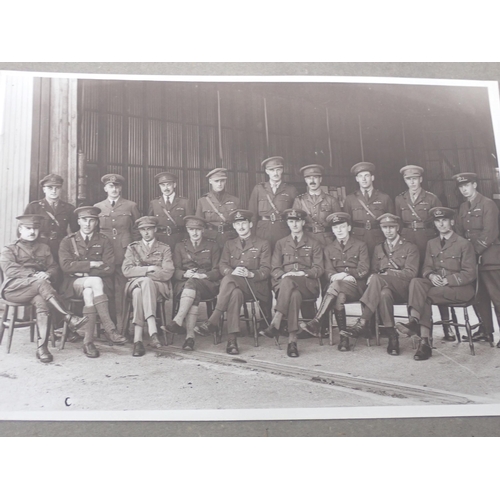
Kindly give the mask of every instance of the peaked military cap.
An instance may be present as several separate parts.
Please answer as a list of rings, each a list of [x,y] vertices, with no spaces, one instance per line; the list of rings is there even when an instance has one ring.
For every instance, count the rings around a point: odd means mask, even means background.
[[[350,169],[351,174],[355,175],[355,176],[361,172],[363,172],[367,171],[373,174],[375,173],[376,168],[374,164],[373,163],[365,162],[361,162],[356,164]]]
[[[206,220],[200,217],[199,217],[192,215],[188,215],[184,217],[182,218],[184,219],[186,228],[205,229],[206,227]]]
[[[25,226],[29,226],[35,228],[40,228],[42,222],[45,216],[32,214],[33,215],[22,215],[15,218],[19,221],[19,224],[21,224]]]
[[[351,217],[348,213],[342,212],[336,212],[327,216],[326,221],[326,222],[331,224],[332,226],[341,224],[345,222],[349,224],[351,223]]]
[[[463,173],[457,174],[452,177],[452,179],[456,181],[458,185],[471,182],[477,182],[477,174],[475,173],[470,172],[467,172]]]
[[[109,183],[118,184],[122,185],[125,181],[124,177],[118,174],[111,173],[113,174],[108,174],[104,175],[101,179],[101,182],[105,185]]]
[[[223,168],[217,168],[212,170],[205,176],[209,179],[216,180],[227,179],[227,169]]]
[[[49,174],[40,180],[40,184],[42,187],[47,186],[62,186],[64,181],[64,180],[60,175],[56,174]]]
[[[246,220],[251,221],[253,214],[254,213],[248,210],[238,209],[237,210],[233,210],[229,215],[229,220],[232,224],[233,223],[237,221]]]
[[[308,165],[301,168],[300,171],[303,175],[304,177],[316,175],[314,176],[322,176],[324,172],[324,168],[320,165],[314,164],[310,165]]]
[[[293,209],[288,209],[283,211],[282,215],[285,219],[286,220],[305,220],[307,215],[308,214],[304,211],[300,209],[295,209],[291,208]]]
[[[74,212],[78,217],[79,218],[98,218],[99,214],[101,213],[101,209],[97,207],[91,206],[83,206],[75,209]]]
[[[453,209],[445,207],[435,207],[430,210],[429,209],[429,214],[435,219],[443,218],[450,219],[454,219],[455,212]]]
[[[157,218],[152,216],[144,216],[137,219],[135,223],[137,228],[139,229],[147,227],[156,227],[158,224]]]
[[[269,169],[284,168],[284,161],[283,157],[278,156],[274,156],[268,158],[263,161],[261,165],[263,169]]]
[[[423,175],[424,170],[422,167],[413,165],[408,165],[401,168],[400,171],[404,178],[411,177],[418,177]]]
[[[377,220],[381,226],[399,226],[400,219],[401,218],[393,214],[387,213],[385,213],[377,218]]]
[[[175,175],[167,172],[163,172],[158,174],[154,176],[154,178],[158,184],[170,182],[177,182],[179,178]]]

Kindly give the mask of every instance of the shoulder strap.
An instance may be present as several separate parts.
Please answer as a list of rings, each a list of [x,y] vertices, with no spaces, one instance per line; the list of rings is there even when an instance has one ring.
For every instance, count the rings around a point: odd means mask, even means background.
[[[76,256],[80,256],[76,243],[75,239],[75,235],[73,234],[69,236],[70,241],[71,240],[74,252],[75,252]]]
[[[418,214],[414,209],[411,203],[407,201],[408,208],[409,208],[412,213],[418,220],[422,222],[422,220],[420,216]]]
[[[356,196],[356,197],[365,210],[372,216],[375,221],[377,218],[369,208],[359,196]]]
[[[266,196],[273,210],[278,214],[280,213],[276,206],[271,199],[269,195],[270,194],[266,192]]]
[[[60,225],[58,221],[53,214],[48,211],[42,203],[40,203],[40,205],[46,214],[51,218],[53,222],[55,222],[57,226],[61,226]]]
[[[384,253],[388,260],[388,261],[395,269],[400,270],[401,270],[400,266],[397,265],[393,259],[389,256],[385,247],[385,240],[381,245]]]
[[[208,193],[206,197],[208,202],[213,209],[222,220],[224,222],[226,222],[226,218],[224,216],[215,206],[210,198],[209,194]]]

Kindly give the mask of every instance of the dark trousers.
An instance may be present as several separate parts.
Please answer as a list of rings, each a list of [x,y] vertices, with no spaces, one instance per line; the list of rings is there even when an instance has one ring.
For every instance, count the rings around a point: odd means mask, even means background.
[[[500,325],[500,270],[490,270],[488,271],[479,271],[479,277],[478,292],[475,307],[482,321],[483,329],[484,333],[489,334],[494,333],[493,321],[491,307],[491,303],[493,303],[498,322]]]

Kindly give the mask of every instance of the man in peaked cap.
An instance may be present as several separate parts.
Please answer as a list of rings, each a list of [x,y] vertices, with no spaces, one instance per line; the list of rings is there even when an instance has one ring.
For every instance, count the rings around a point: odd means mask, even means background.
[[[171,323],[167,325],[167,332],[173,335],[177,333],[187,335],[182,347],[186,350],[194,350],[195,335],[194,330],[197,321],[200,301],[203,301],[216,298],[219,288],[220,276],[219,263],[221,252],[219,247],[215,241],[204,237],[204,232],[206,228],[206,221],[196,216],[186,216],[185,221],[188,237],[177,244],[174,251],[175,281],[174,296],[180,303],[176,314]]]
[[[321,165],[306,165],[299,170],[303,174],[307,189],[306,193],[297,196],[294,201],[292,208],[300,209],[306,212],[306,223],[304,227],[304,231],[308,232],[312,238],[317,240],[324,247],[333,241],[333,235],[326,223],[326,219],[332,212],[340,212],[341,208],[338,200],[328,193],[323,191],[321,186],[324,169]]]
[[[110,316],[108,297],[113,294],[113,276],[115,269],[115,259],[113,245],[109,239],[98,231],[98,225],[100,209],[94,206],[82,206],[75,210],[80,230],[64,238],[61,243],[59,251],[59,259],[61,268],[64,274],[61,292],[64,298],[83,297],[84,302],[83,315],[88,321],[83,342],[83,350],[85,355],[90,358],[99,358],[99,352],[93,342],[97,315],[98,314],[106,336],[114,344],[121,345],[125,343],[126,339],[117,333],[115,324]]]
[[[271,338],[279,336],[282,319],[287,319],[289,338],[287,353],[288,357],[298,357],[297,338],[299,328],[298,321],[302,300],[315,299],[319,296],[319,279],[323,273],[323,252],[320,244],[303,231],[307,214],[301,209],[288,209],[283,212],[282,216],[289,226],[291,234],[277,242],[272,257],[272,285],[277,297],[276,310],[269,327],[261,333]]]
[[[146,216],[138,219],[135,224],[141,235],[142,239],[129,244],[126,250],[122,268],[123,274],[128,280],[124,295],[131,296],[133,309],[134,340],[133,357],[139,357],[145,354],[143,341],[143,333],[144,323],[147,323],[151,346],[158,349],[161,345],[158,335],[156,320],[157,300],[160,295],[167,301],[173,302],[172,288],[170,282],[174,272],[174,266],[170,246],[165,243],[156,240],[156,234],[158,219],[153,216]],[[124,318],[123,332],[125,330],[128,318]],[[171,311],[171,305],[164,307]]]
[[[352,235],[358,239],[362,240],[367,244],[370,256],[372,256],[375,246],[384,241],[384,235],[379,226],[378,218],[385,213],[394,213],[394,205],[392,199],[386,194],[373,187],[375,169],[375,165],[368,162],[359,162],[351,168],[351,172],[355,177],[360,189],[348,195],[345,200],[344,209],[352,218]]]
[[[8,301],[30,304],[35,305],[38,337],[38,345],[36,356],[42,363],[50,363],[54,358],[47,348],[49,333],[49,317],[56,313],[62,314],[65,320],[73,331],[84,325],[85,320],[69,313],[62,304],[61,300],[53,287],[54,281],[58,273],[58,267],[48,246],[38,240],[44,218],[41,214],[17,216],[19,237],[14,243],[3,248],[0,257],[0,266],[3,273],[3,281],[0,288],[0,296]],[[3,326],[0,340],[3,335]]]
[[[251,234],[253,212],[241,209],[232,211],[229,218],[239,237],[227,241],[223,249],[219,265],[220,272],[223,277],[220,283],[220,288],[215,309],[207,321],[194,329],[195,333],[202,335],[209,335],[217,332],[222,314],[226,311],[228,339],[226,350],[228,354],[234,355],[239,354],[237,336],[240,331],[239,321],[241,308],[244,302],[250,300],[255,296],[261,305],[272,300],[269,287],[269,276],[271,268],[271,255],[269,242]]]
[[[104,190],[107,194],[107,199],[95,204],[101,211],[99,215],[100,229],[101,234],[107,236],[113,245],[115,260],[114,289],[114,297],[111,298],[110,305],[110,311],[113,318],[116,319],[118,329],[121,330],[123,313],[122,309],[123,299],[123,293],[127,281],[122,272],[121,268],[124,258],[126,247],[137,237],[133,232],[135,221],[141,216],[136,203],[126,199],[121,196],[122,188],[125,180],[121,175],[115,174],[106,174],[100,179],[104,186]]]
[[[313,321],[301,325],[303,329],[315,336],[320,335],[321,327],[320,321],[330,308],[333,302],[334,313],[339,331],[345,330],[347,325],[346,318],[345,303],[359,300],[366,288],[366,281],[370,268],[370,264],[367,246],[364,242],[357,240],[350,235],[351,227],[351,219],[348,213],[336,212],[326,217],[326,223],[330,223],[336,239],[324,249],[325,274],[329,284],[324,294],[322,302]],[[348,337],[342,335],[338,347],[341,352],[350,350]]]
[[[56,174],[48,174],[39,182],[45,196],[43,199],[31,202],[27,206],[24,213],[42,215],[43,219],[41,223],[39,241],[48,245],[56,262],[58,262],[58,254],[59,246],[63,238],[68,235],[68,231],[75,231],[79,228],[74,214],[75,206],[60,199],[64,179],[60,176]]]
[[[474,285],[476,278],[476,261],[474,249],[472,244],[454,232],[454,210],[443,207],[435,207],[430,210],[430,214],[439,233],[438,237],[430,240],[427,245],[427,249],[422,272],[423,278],[415,278],[410,282],[408,303],[409,311],[409,324],[397,323],[395,328],[403,335],[418,335],[420,339],[420,344],[414,356],[414,360],[426,360],[432,355],[432,351],[429,340],[432,320],[432,304],[450,304],[469,301],[474,295],[475,290]]]
[[[419,249],[420,257],[420,266],[423,266],[428,241],[433,238],[438,234],[434,225],[434,222],[430,214],[430,210],[435,207],[441,206],[442,204],[436,195],[423,189],[421,185],[424,171],[422,167],[414,165],[407,165],[399,169],[409,189],[396,197],[395,204],[396,213],[401,219],[402,226],[401,235],[408,241],[416,244]],[[444,340],[451,341],[456,340],[455,336],[450,333],[450,329],[448,325],[443,325]],[[441,304],[439,308],[442,320],[449,320],[450,316],[449,308]]]
[[[286,221],[282,219],[282,214],[284,210],[291,208],[298,193],[294,186],[283,182],[284,162],[283,158],[279,156],[274,156],[264,160],[261,165],[269,177],[269,181],[260,183],[255,186],[250,196],[249,203],[249,209],[254,214],[252,222],[254,227],[254,231],[257,236],[270,242],[271,250],[273,250],[276,242],[290,233]]]
[[[162,194],[157,198],[151,200],[147,215],[156,217],[158,221],[158,225],[156,235],[156,239],[170,245],[173,253],[176,244],[186,237],[186,230],[184,222],[184,217],[188,215],[193,215],[194,211],[191,203],[189,199],[179,195],[176,191],[178,178],[173,174],[167,172],[163,172],[156,175],[155,179],[159,186]]]
[[[385,241],[375,247],[372,259],[371,268],[372,273],[367,282],[367,287],[360,300],[363,306],[363,311],[361,316],[353,326],[341,331],[341,335],[352,337],[357,337],[362,334],[366,334],[368,322],[378,308],[381,320],[389,335],[389,343],[387,349],[388,354],[399,355],[399,346],[398,335],[394,327],[394,313],[393,308],[395,301],[406,302],[408,298],[408,293],[411,280],[417,276],[419,265],[419,252],[416,245],[405,240],[398,233],[400,217],[387,213],[380,216],[377,220],[385,236]]]
[[[493,334],[494,330],[493,323],[491,303],[493,303],[498,323],[500,324],[500,252],[499,229],[499,211],[495,202],[477,191],[477,173],[466,172],[452,176],[458,185],[459,190],[466,200],[461,204],[456,220],[456,232],[472,243],[479,263],[479,278],[477,299],[475,308],[482,321],[481,331],[472,336],[474,340],[486,340],[493,346]],[[496,346],[500,347],[500,340]]]
[[[224,247],[225,242],[237,236],[229,219],[229,214],[240,207],[240,199],[227,193],[225,189],[227,180],[227,169],[221,168],[215,168],[206,175],[210,186],[210,191],[199,199],[197,203],[196,216],[205,219],[209,225],[205,232],[205,236],[216,241],[220,248]]]

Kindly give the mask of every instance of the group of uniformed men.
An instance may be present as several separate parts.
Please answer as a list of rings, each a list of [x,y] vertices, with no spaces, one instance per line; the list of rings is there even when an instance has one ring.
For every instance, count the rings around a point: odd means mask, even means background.
[[[299,196],[294,186],[283,182],[284,158],[275,156],[261,162],[270,181],[257,184],[251,193],[248,210],[241,208],[239,198],[226,193],[227,170],[218,167],[207,174],[211,190],[197,201],[196,213],[187,198],[178,195],[176,175],[165,172],[156,176],[162,195],[151,201],[148,216],[141,217],[137,205],[121,196],[124,177],[109,173],[101,178],[107,198],[93,206],[76,207],[59,199],[64,179],[51,173],[40,181],[45,197],[28,205],[23,215],[17,217],[19,238],[1,251],[0,262],[3,278],[0,293],[4,300],[35,305],[38,335],[37,358],[46,363],[54,359],[47,347],[51,321],[53,326],[65,320],[71,331],[69,341],[81,340],[78,331],[84,331],[83,351],[90,359],[100,356],[93,339],[98,318],[108,341],[123,346],[129,319],[124,317],[126,300],[132,301],[133,356],[144,356],[143,329],[147,324],[151,346],[158,347],[165,343],[164,333],[185,335],[183,349],[194,350],[195,335],[219,334],[222,314],[226,314],[228,339],[226,353],[239,354],[240,311],[244,301],[257,300],[264,322],[259,332],[273,339],[288,328],[288,357],[298,357],[297,338],[322,335],[324,320],[332,309],[340,332],[339,351],[350,351],[349,338],[369,334],[376,310],[389,336],[388,354],[399,355],[399,335],[417,335],[420,341],[414,359],[427,360],[432,354],[430,344],[432,304],[439,305],[443,321],[448,319],[448,305],[473,299],[479,269],[479,290],[476,310],[483,323],[473,340],[493,341],[492,303],[500,321],[500,249],[497,204],[477,192],[477,175],[470,172],[453,176],[465,200],[457,213],[445,207],[435,195],[422,189],[423,168],[409,164],[400,170],[409,189],[393,199],[374,187],[375,165],[364,161],[350,168],[360,188],[346,197],[343,210],[337,198],[322,189],[323,166],[311,164],[301,168],[308,190]],[[362,315],[353,326],[347,326],[345,302],[361,301]],[[217,300],[214,309],[206,321],[197,326],[199,302]],[[395,323],[393,309],[395,302],[408,305],[409,323]],[[157,303],[174,313],[160,332],[156,321]],[[82,317],[66,309],[67,299],[80,298],[83,304]],[[309,312],[323,287],[323,299],[316,314]],[[457,340],[445,326],[445,340]],[[271,287],[277,301],[273,315]],[[304,317],[315,317],[299,323],[300,310]]]

